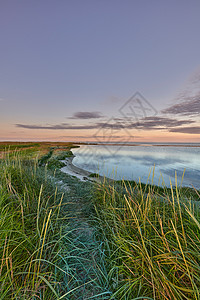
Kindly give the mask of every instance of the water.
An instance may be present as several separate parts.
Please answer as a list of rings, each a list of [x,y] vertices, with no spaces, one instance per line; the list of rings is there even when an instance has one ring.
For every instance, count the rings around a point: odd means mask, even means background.
[[[162,185],[163,179],[166,186],[170,186],[170,178],[173,185],[175,185],[175,171],[177,174],[178,184],[181,183],[183,173],[185,168],[185,173],[183,181],[183,186],[195,186],[196,188],[200,188],[200,147],[192,145],[187,145],[175,146],[171,144],[162,146],[154,145],[150,145],[145,145],[128,146],[112,145],[84,145],[79,148],[72,150],[76,157],[74,158],[73,163],[75,165],[86,170],[104,175],[111,178],[120,179],[124,178],[125,179],[138,181],[140,177],[142,182],[146,183],[150,172],[152,173],[155,165],[155,174],[152,183]],[[152,177],[151,175],[148,182],[152,182]]]

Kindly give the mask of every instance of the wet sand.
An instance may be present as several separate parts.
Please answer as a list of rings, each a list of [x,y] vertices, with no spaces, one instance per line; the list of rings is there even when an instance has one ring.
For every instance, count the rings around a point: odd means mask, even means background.
[[[89,177],[89,175],[93,174],[93,173],[80,168],[74,165],[73,164],[72,162],[75,156],[74,156],[67,158],[61,162],[65,163],[65,166],[60,170],[63,172],[70,175],[70,176],[74,176],[81,180],[82,181],[88,180],[98,182],[102,181],[104,178],[103,176],[99,176],[98,178],[93,177]]]

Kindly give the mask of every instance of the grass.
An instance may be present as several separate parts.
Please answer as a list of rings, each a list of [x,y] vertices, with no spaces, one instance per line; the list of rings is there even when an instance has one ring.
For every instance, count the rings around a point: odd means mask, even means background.
[[[73,300],[80,299],[114,299],[118,300],[147,299],[200,299],[200,233],[199,192],[194,189],[178,187],[163,188],[152,185],[126,181],[105,181],[101,183],[81,182],[77,179],[63,173],[59,170],[63,165],[62,160],[72,156],[71,144],[51,143],[15,143],[10,146],[6,144],[6,152],[1,152],[0,169],[0,299],[68,299]],[[92,174],[95,178],[98,174]]]
[[[109,185],[105,182],[104,184],[98,185],[96,196],[94,200],[100,226],[101,234],[101,240],[103,240],[107,258],[107,266],[110,283],[112,287],[113,294],[110,299],[200,299],[200,222],[199,205],[181,194],[181,188],[176,187],[175,192],[173,188],[164,190],[160,193],[160,188],[156,189],[152,186],[139,183],[133,186],[126,182],[122,182],[121,187],[118,183],[114,185]]]
[[[111,292],[109,287],[109,283],[107,280],[107,271],[104,263],[105,259],[104,250],[102,247],[102,242],[97,240],[95,236],[98,236],[98,227],[95,218],[96,214],[92,203],[92,199],[94,196],[94,185],[90,182],[83,182],[56,169],[55,176],[56,180],[60,183],[59,185],[61,188],[67,186],[67,192],[65,192],[66,197],[71,201],[64,208],[64,214],[67,214],[69,218],[68,220],[71,231],[67,228],[65,237],[62,241],[63,251],[61,268],[67,271],[67,273],[63,279],[63,285],[71,292],[69,298],[74,300],[79,299],[110,299]]]
[[[99,174],[95,173],[91,173],[88,177],[93,178],[99,178]]]
[[[41,166],[47,164],[47,167],[51,169],[59,169],[65,166],[65,163],[63,162],[61,162],[67,158],[72,157],[73,157],[73,155],[72,151],[68,149],[68,148],[63,151],[63,149],[59,149],[51,148],[47,154],[42,156],[39,161],[39,163]]]
[[[91,227],[87,219],[93,208],[91,204],[92,183],[81,183],[76,179],[55,170],[56,164],[50,164],[52,157],[57,162],[72,155],[68,148],[58,147],[53,148],[49,147],[45,154],[38,159],[38,148],[30,155],[23,151],[7,150],[3,154],[3,158],[0,162],[0,209],[1,213],[0,220],[0,299],[81,299],[85,297],[95,299],[107,299],[111,293],[108,289],[107,284],[102,266],[103,256],[101,249],[101,243],[95,240],[95,227]],[[63,188],[67,185],[71,190]]]
[[[61,223],[60,218],[60,210],[62,202],[62,196],[57,194],[54,186],[47,178],[44,170],[38,167],[37,160],[33,160],[22,158],[16,153],[11,159],[9,156],[0,162],[0,299],[58,299],[58,292],[60,272],[56,266],[57,262],[57,256],[60,247],[59,242],[61,236],[60,227]]]

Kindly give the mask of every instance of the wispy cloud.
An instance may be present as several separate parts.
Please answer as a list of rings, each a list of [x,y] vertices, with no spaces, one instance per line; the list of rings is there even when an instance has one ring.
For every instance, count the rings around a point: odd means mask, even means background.
[[[77,112],[71,117],[68,118],[71,119],[94,119],[101,118],[103,117],[101,113],[99,112]]]
[[[103,135],[84,135],[80,136],[82,135],[76,136],[78,135],[74,136],[77,138],[82,138],[86,139],[85,138],[89,139],[93,139],[93,140],[97,138],[100,138],[98,139],[102,138],[102,139],[106,137]],[[73,138],[75,137],[71,135],[62,135],[64,136],[59,136],[59,138]],[[121,139],[125,137],[124,135],[114,135],[114,138],[119,139]],[[141,136],[134,136],[134,138],[138,138]]]
[[[194,117],[200,115],[200,72],[196,72],[190,79],[184,90],[178,94],[178,95],[174,100],[175,102],[176,103],[167,108],[162,110],[161,113],[166,114],[178,115],[183,116],[189,116]]]
[[[164,114],[180,115],[185,116],[196,116],[200,114],[200,92],[199,94],[191,97],[187,97],[187,100],[171,106],[161,111]]]
[[[137,129],[150,130],[161,130],[166,129],[164,130],[171,128],[181,126],[187,124],[191,124],[195,122],[192,120],[179,120],[171,118],[161,117],[153,116],[155,117],[146,117],[140,120],[139,122],[130,124],[128,127],[128,128],[132,128],[136,127]]]
[[[101,122],[97,123],[84,125],[71,125],[67,123],[63,123],[54,125],[41,125],[23,124],[15,124],[16,127],[20,128],[44,130],[81,130],[94,129],[98,129],[102,127],[106,128],[119,129],[123,127],[124,127],[122,123],[108,123]]]
[[[192,126],[190,127],[186,127],[176,128],[172,128],[168,131],[173,132],[183,133],[192,134],[200,134],[200,126]]]
[[[92,129],[97,128],[96,125],[71,125],[67,123],[63,123],[54,125],[45,125],[47,126],[41,125],[18,124],[20,123],[16,124],[16,127],[30,129],[38,129],[43,130],[41,129],[48,130],[66,130],[66,129],[70,130]]]
[[[21,124],[16,124],[16,127],[21,128],[31,129],[46,130],[81,130],[98,129],[102,127],[108,129],[119,129],[123,128],[130,129],[135,129],[133,128],[144,130],[163,130],[163,129],[167,130],[170,128],[178,127],[179,126],[186,125],[194,123],[194,121],[190,120],[179,120],[170,118],[160,117],[147,117],[140,120],[142,121],[139,122],[126,122],[126,119],[123,120],[123,122],[118,120],[117,121],[114,119],[110,121],[106,122],[98,122],[93,124],[79,125],[72,125],[68,123],[64,123],[52,125],[43,125]]]

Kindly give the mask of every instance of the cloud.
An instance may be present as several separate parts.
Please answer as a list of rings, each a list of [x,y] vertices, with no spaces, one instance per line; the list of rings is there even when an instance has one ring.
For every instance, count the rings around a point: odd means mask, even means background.
[[[73,116],[68,119],[91,119],[102,118],[102,114],[99,112],[75,112]]]
[[[178,96],[174,99],[176,103],[167,108],[162,110],[161,112],[165,114],[179,115],[186,116],[192,116],[194,117],[200,115],[200,73],[199,71],[195,73],[194,73],[192,77],[191,77],[186,85],[184,90],[178,94]]]
[[[137,127],[137,129],[150,130],[159,130],[168,129],[174,127],[182,126],[182,125],[194,123],[196,121],[188,120],[180,120],[169,118],[163,117],[159,117],[153,116],[155,117],[146,117],[140,120],[139,122],[130,124],[128,127],[128,128],[132,128]]]
[[[200,126],[192,126],[194,127],[189,127],[173,128],[168,131],[173,132],[183,133],[192,134],[200,134]]]
[[[99,128],[106,129],[111,129],[115,130],[126,129],[135,129],[133,128],[144,130],[168,130],[169,132],[169,128],[179,127],[180,126],[194,123],[194,121],[190,120],[179,120],[170,118],[160,117],[147,117],[140,120],[142,121],[139,122],[131,122],[133,123],[128,122],[124,118],[123,122],[115,121],[115,119],[108,120],[108,122],[99,122],[91,124],[81,125],[72,125],[68,123],[64,123],[52,125],[43,125],[21,124],[15,124],[16,127],[20,128],[40,130],[80,130],[101,129]]]
[[[119,129],[124,127],[122,123],[110,123],[98,122],[100,123],[96,123],[89,125],[71,125],[67,123],[63,123],[54,125],[45,125],[47,126],[41,125],[22,124],[15,124],[16,127],[21,128],[31,129],[50,130],[77,130],[94,129],[98,129],[102,127],[107,128],[115,129]]]
[[[187,100],[183,102],[173,105],[161,111],[164,114],[169,114],[187,116],[196,116],[200,114],[200,93],[194,96],[188,97],[187,96]]]
[[[50,125],[45,126],[41,125],[34,125],[20,124],[16,124],[15,123],[16,127],[29,129],[33,129],[56,130],[64,130],[68,129],[75,130],[88,129],[92,129],[97,128],[96,125],[71,125],[67,123],[60,123],[62,124]]]

